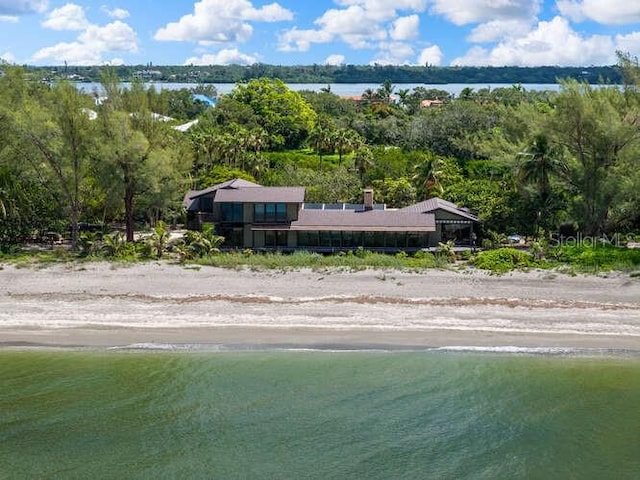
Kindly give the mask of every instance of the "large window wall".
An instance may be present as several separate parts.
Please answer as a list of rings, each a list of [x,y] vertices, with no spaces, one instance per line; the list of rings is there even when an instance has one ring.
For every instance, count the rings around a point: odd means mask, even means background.
[[[243,223],[244,219],[244,203],[221,203],[221,221],[227,223]]]
[[[253,217],[255,223],[270,223],[287,222],[287,207],[285,203],[255,203],[253,207]]]
[[[297,247],[310,248],[316,247],[325,248],[356,248],[360,246],[367,248],[388,248],[392,249],[419,248],[429,247],[429,233],[425,232],[387,232],[381,231],[369,232],[347,231],[297,231]]]

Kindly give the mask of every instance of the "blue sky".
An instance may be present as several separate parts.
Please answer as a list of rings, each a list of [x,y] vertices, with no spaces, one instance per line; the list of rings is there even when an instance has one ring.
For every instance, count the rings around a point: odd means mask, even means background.
[[[141,64],[170,65],[251,64],[256,62],[285,65],[333,64],[456,65],[529,66],[544,65],[579,66],[615,64],[617,49],[640,57],[640,0],[281,0],[277,1],[245,0],[86,0],[69,2],[52,0],[0,0],[0,58],[10,63],[37,65],[63,65]]]

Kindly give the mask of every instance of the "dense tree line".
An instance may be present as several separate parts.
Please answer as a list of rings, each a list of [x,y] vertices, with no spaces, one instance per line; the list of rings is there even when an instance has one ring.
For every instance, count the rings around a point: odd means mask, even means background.
[[[484,234],[516,232],[533,236],[548,235],[565,226],[588,235],[640,232],[640,70],[636,60],[620,55],[623,86],[594,86],[574,80],[565,80],[559,92],[528,91],[518,85],[507,88],[466,88],[456,99],[440,89],[397,90],[392,81],[381,81],[379,88],[363,92],[361,100],[339,98],[329,90],[293,92],[279,79],[263,78],[242,82],[211,109],[195,101],[188,90],[155,92],[137,81],[124,90],[116,69],[103,69],[100,76],[107,98],[97,99],[65,82],[42,84],[19,67],[6,67],[0,81],[0,248],[6,249],[53,231],[68,235],[75,246],[84,224],[122,225],[130,242],[136,229],[159,222],[181,223],[181,200],[188,189],[203,188],[237,176],[267,185],[306,185],[308,202],[359,202],[363,187],[374,187],[377,202],[398,208],[436,195],[471,209],[484,219]],[[197,119],[186,132],[171,128]]]
[[[560,79],[573,79],[590,83],[602,82],[616,84],[620,84],[622,80],[620,70],[615,66],[568,67],[552,66],[528,67],[509,66],[499,67],[479,67],[471,66],[449,67],[393,65],[323,65],[291,66],[271,65],[258,63],[249,66],[235,65],[209,65],[167,66],[141,65],[133,66],[125,65],[113,67],[120,78],[127,81],[138,79],[169,82],[210,83],[236,83],[265,77],[278,78],[287,83],[381,83],[387,80],[397,83],[445,84],[450,83],[475,84],[550,84],[555,83]],[[55,79],[66,78],[99,82],[101,67],[81,66],[71,67],[26,67],[27,71],[39,78]]]

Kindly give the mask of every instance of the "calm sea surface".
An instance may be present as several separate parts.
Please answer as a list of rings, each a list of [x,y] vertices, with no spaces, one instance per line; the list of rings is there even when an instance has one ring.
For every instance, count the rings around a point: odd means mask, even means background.
[[[62,478],[94,479],[221,478],[476,479],[625,479],[640,478],[640,359],[636,357],[552,356],[447,352],[324,352],[302,351],[227,352],[161,352],[0,350],[0,479]]]

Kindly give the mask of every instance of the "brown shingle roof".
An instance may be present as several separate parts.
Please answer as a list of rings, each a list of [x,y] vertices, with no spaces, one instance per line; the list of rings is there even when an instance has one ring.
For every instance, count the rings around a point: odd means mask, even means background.
[[[293,203],[304,203],[305,187],[268,187],[252,188],[223,189],[219,189],[216,193],[214,202],[246,202]]]
[[[216,192],[221,189],[231,189],[255,187],[264,188],[260,185],[243,179],[236,178],[219,184],[217,184],[202,190],[192,190],[187,192],[183,200],[183,206],[188,210],[193,210],[197,209],[197,204],[195,200],[200,197]]]
[[[475,222],[480,222],[478,217],[452,203],[439,198],[431,198],[424,201],[400,209],[400,211],[418,213],[432,213],[440,209]]]
[[[263,188],[261,185],[242,179],[236,178],[207,188],[202,190],[190,192],[191,194],[190,198],[194,198],[209,194],[218,190],[225,189],[250,188],[256,187]]]
[[[391,210],[373,210],[360,212],[347,210],[300,210],[298,220],[291,222],[291,230],[352,231],[418,231],[427,232],[436,230],[435,215]]]

